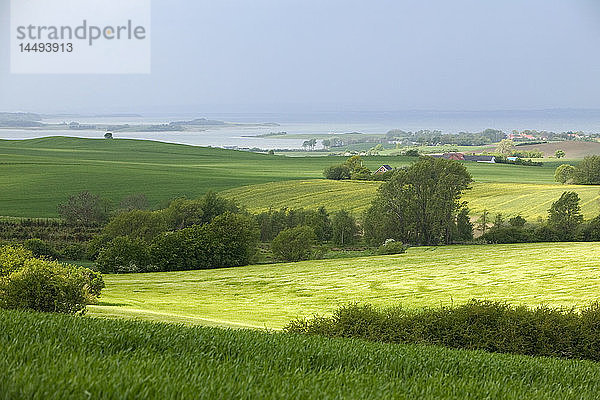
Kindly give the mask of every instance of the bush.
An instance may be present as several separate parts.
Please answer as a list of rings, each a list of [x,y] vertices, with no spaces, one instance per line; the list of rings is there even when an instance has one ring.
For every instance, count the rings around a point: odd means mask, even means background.
[[[110,209],[110,205],[108,201],[100,198],[100,196],[85,191],[78,194],[70,196],[67,200],[58,206],[58,212],[61,217],[69,223],[78,224],[100,224],[106,222],[108,219]]]
[[[277,258],[283,261],[289,261],[293,262],[310,259],[312,254],[312,247],[316,242],[316,236],[312,228],[305,226],[301,226],[287,229],[279,233],[272,243],[272,251]]]
[[[350,179],[351,175],[351,171],[349,167],[343,164],[331,166],[325,169],[323,174],[327,179],[338,180],[345,180]]]
[[[110,241],[100,252],[96,261],[96,265],[99,271],[103,273],[117,273],[140,272],[146,272],[152,270],[150,266],[150,260],[148,251],[148,247],[144,241],[137,239],[133,239],[126,236],[119,236]]]
[[[559,309],[542,306],[535,309],[498,302],[472,300],[466,305],[409,311],[398,308],[379,309],[369,305],[351,305],[339,308],[331,317],[294,320],[285,328],[286,332],[324,335],[331,337],[351,337],[383,342],[431,344],[455,348],[484,350],[493,352],[523,354],[533,356],[549,356],[600,361],[600,305],[595,303],[579,312],[569,309]]]
[[[40,239],[28,239],[23,243],[23,247],[28,250],[32,252],[35,257],[45,257],[54,259],[58,258],[58,254],[56,250],[48,243]]]
[[[60,252],[63,259],[70,260],[82,260],[86,258],[87,250],[87,246],[83,243],[73,243],[65,246]]]
[[[495,227],[487,231],[482,237],[486,242],[499,244],[510,243],[526,243],[535,241],[535,238],[531,231],[527,230],[522,227],[514,226],[504,226],[500,227]]]
[[[377,254],[382,255],[387,255],[400,254],[405,253],[408,247],[401,242],[393,241],[395,240],[391,239],[387,241],[377,249]]]
[[[8,247],[0,248],[0,264],[2,268],[0,276],[0,307],[10,309],[29,309],[38,311],[72,313],[83,313],[87,304],[94,303],[104,287],[104,282],[100,274],[86,268],[64,265],[54,261],[34,258],[32,253],[22,248]]]
[[[26,261],[35,257],[32,252],[22,247],[2,246],[4,247],[0,247],[0,279],[7,276],[20,268],[22,268]]]
[[[149,248],[150,258],[155,269],[162,271],[199,269],[205,269],[246,265],[252,261],[258,249],[258,229],[250,217],[238,214],[226,213],[215,218],[209,225],[195,226],[174,232],[167,232],[157,237]]]

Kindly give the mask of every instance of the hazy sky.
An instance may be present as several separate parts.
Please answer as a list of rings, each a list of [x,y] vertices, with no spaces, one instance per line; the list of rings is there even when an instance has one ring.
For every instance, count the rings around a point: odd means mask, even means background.
[[[152,73],[148,75],[10,75],[9,70],[9,0],[0,0],[0,110],[52,112],[241,112],[331,111],[336,110],[477,110],[567,108],[600,108],[600,0],[432,0],[428,1],[336,0],[154,0],[152,6]]]

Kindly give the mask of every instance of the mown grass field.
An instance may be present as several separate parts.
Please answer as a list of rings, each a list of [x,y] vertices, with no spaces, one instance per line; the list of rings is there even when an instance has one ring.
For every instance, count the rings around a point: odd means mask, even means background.
[[[0,399],[178,399],[183,398],[206,399],[447,399],[596,399],[600,388],[600,364],[591,362],[484,353],[480,351],[452,350],[429,346],[385,344],[346,339],[332,339],[245,330],[231,330],[142,322],[107,320],[44,314],[0,311]]]
[[[121,317],[231,326],[281,328],[293,318],[331,312],[339,306],[353,301],[377,305],[402,305],[408,307],[438,306],[463,303],[473,298],[508,301],[512,303],[535,305],[543,304],[573,306],[581,306],[600,299],[600,276],[598,262],[600,258],[600,243],[547,243],[535,244],[427,247],[413,248],[401,255],[312,261],[209,270],[139,274],[105,275],[106,286],[99,305],[90,307],[90,315]]]
[[[135,193],[145,193],[153,206],[158,206],[177,196],[196,197],[210,190],[219,191],[261,183],[322,178],[322,172],[326,167],[343,161],[346,157],[288,157],[147,141],[119,139],[110,140],[54,137],[19,141],[0,140],[0,215],[22,217],[57,217],[57,204],[66,199],[69,195],[88,190],[110,199],[116,204],[125,196]],[[530,167],[468,163],[467,167],[477,182],[487,182],[552,183],[555,163],[547,163],[542,167]],[[364,157],[367,166],[373,170],[386,163],[396,167],[414,162],[414,157]]]
[[[276,209],[285,207],[292,208],[315,208],[323,206],[330,210],[346,209],[358,215],[368,208],[381,182],[357,181],[335,181],[321,179],[317,180],[306,180],[290,181],[253,185],[224,191],[223,195],[238,201],[254,213],[267,210],[271,207]],[[533,222],[539,217],[545,218],[552,203],[557,200],[564,191],[574,191],[579,194],[583,213],[588,220],[600,214],[600,186],[514,183],[475,182],[462,198],[469,203],[472,216],[476,216],[486,209],[493,214],[502,213],[506,216],[520,215]]]

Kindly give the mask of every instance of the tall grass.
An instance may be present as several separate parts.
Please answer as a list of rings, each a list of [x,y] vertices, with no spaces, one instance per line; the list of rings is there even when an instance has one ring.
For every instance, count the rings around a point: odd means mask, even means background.
[[[489,354],[483,352],[450,350],[437,347],[373,343],[364,341],[248,331],[118,320],[108,320],[58,315],[0,311],[0,399],[341,399],[385,399],[389,398],[430,399],[595,399],[600,391],[600,365],[590,362]]]

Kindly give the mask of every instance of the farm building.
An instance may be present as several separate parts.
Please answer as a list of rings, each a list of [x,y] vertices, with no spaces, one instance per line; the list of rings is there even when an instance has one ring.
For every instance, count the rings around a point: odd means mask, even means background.
[[[380,167],[375,172],[375,174],[380,174],[388,172],[392,170],[392,167],[388,165],[383,165]]]

